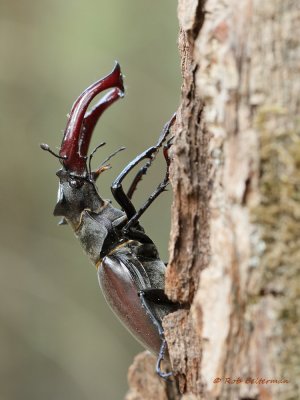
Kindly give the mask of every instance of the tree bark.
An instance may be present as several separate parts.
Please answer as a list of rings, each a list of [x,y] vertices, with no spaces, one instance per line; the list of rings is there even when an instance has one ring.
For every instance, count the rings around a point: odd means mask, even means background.
[[[130,370],[128,400],[166,399],[291,400],[300,398],[300,326],[299,322],[300,304],[300,234],[300,122],[299,118],[300,92],[300,3],[296,0],[206,0],[179,0],[178,13],[180,28],[179,44],[183,77],[182,100],[177,116],[175,139],[172,148],[171,181],[174,193],[170,247],[170,257],[166,279],[166,292],[171,299],[182,302],[186,307],[166,317],[163,322],[176,383],[165,383],[155,376],[153,369],[154,358],[146,353],[138,356]]]

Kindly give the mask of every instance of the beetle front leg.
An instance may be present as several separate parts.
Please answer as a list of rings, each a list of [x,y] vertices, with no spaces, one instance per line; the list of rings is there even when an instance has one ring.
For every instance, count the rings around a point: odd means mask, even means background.
[[[156,145],[151,147],[139,155],[132,161],[127,165],[121,173],[115,180],[112,185],[111,190],[113,195],[115,199],[125,212],[129,221],[136,213],[136,209],[131,201],[131,197],[137,185],[142,178],[146,173],[151,164],[152,160],[154,159],[155,155],[166,139],[171,127],[175,121],[176,117],[176,114],[174,114],[168,123],[166,123],[162,132]],[[144,159],[149,159],[148,163],[139,170],[134,179],[128,191],[128,194],[125,193],[122,184],[123,181],[130,171]]]
[[[146,175],[147,171],[152,164],[156,154],[154,154],[154,156],[138,171],[131,184],[127,192],[127,196],[131,199],[135,190],[136,190],[138,184],[142,179],[143,176]],[[170,120],[165,126],[160,137],[157,145],[161,146],[161,145],[165,138],[169,133],[170,129],[175,121],[176,119],[176,114],[174,114]]]
[[[139,219],[149,207],[152,203],[165,189],[169,182],[169,171],[170,161],[168,153],[168,150],[172,144],[169,140],[168,142],[164,147],[163,153],[166,161],[167,167],[167,169],[164,180],[159,184],[155,190],[149,197],[143,206],[133,215],[125,226],[124,225],[123,232],[125,233],[129,231],[131,227],[132,227],[136,224]]]

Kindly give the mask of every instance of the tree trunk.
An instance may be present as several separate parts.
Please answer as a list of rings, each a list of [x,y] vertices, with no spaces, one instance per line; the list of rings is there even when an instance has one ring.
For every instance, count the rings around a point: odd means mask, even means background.
[[[138,356],[129,372],[130,389],[126,400],[171,399],[285,400],[299,399],[300,368],[299,283],[297,279],[300,274],[300,121],[299,117],[300,93],[300,4],[298,0],[206,0],[179,0],[178,15],[180,26],[179,45],[183,77],[182,102],[177,114],[175,142],[172,148],[171,182],[174,192],[170,246],[170,260],[167,271],[166,290],[169,297],[188,306],[166,317],[163,323],[177,385],[164,382],[153,373],[154,358],[146,353]]]

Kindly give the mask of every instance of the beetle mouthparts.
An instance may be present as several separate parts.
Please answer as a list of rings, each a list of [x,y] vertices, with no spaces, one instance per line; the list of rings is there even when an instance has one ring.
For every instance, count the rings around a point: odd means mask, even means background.
[[[86,171],[86,162],[88,149],[94,128],[99,118],[106,109],[118,99],[124,97],[124,91],[123,80],[120,66],[117,62],[111,73],[91,85],[77,98],[72,107],[64,134],[59,154],[62,164],[66,169],[79,175],[83,175]],[[91,110],[87,114],[87,109],[92,100],[100,93],[106,89],[111,89]]]

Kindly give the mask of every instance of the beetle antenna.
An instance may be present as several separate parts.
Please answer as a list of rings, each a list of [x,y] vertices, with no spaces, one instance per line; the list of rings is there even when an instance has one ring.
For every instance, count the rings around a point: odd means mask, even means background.
[[[90,176],[92,174],[91,167],[91,162],[94,155],[98,149],[102,147],[106,144],[105,142],[101,142],[91,153],[89,157],[88,166],[88,172]]]
[[[120,148],[115,151],[110,155],[101,163],[99,167],[101,167],[105,164],[113,157],[118,153],[126,149],[125,147],[122,147]]]
[[[109,164],[105,165],[108,161],[118,153],[126,149],[124,148],[126,147],[121,147],[115,151],[104,160],[96,170],[90,173],[90,175],[95,182],[99,176],[102,172],[111,168],[111,167]]]
[[[41,149],[45,151],[47,151],[54,156],[59,159],[65,160],[69,157],[65,156],[67,155],[61,156],[57,154],[53,151],[51,149],[48,144],[43,144],[45,143],[41,144],[40,145]]]

